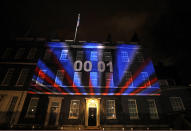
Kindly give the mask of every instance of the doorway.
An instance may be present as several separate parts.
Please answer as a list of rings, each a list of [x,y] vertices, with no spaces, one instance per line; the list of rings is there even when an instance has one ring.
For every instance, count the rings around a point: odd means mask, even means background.
[[[97,129],[100,125],[100,98],[86,98],[86,104],[85,119],[85,126],[89,129]]]

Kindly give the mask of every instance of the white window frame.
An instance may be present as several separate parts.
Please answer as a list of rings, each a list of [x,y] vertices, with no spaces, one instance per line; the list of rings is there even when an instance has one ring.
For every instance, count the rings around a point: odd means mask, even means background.
[[[81,86],[81,84],[82,72],[74,72],[73,85],[77,85]],[[79,84],[76,84],[77,83]]]
[[[106,119],[116,119],[116,113],[115,100],[106,100]],[[112,116],[108,115],[110,114],[114,114]]]
[[[98,61],[98,51],[91,51],[90,58],[91,61]]]
[[[150,119],[159,119],[159,117],[157,107],[154,99],[148,99],[147,102],[148,102],[150,117]]]
[[[38,97],[35,97],[31,98],[31,99],[29,103],[27,111],[25,117],[28,118],[35,118],[35,116],[37,109],[39,101],[39,98]],[[33,114],[32,116],[29,112],[31,111],[29,111],[32,105],[31,106],[32,100],[37,100],[37,105],[35,106],[35,110]]]
[[[29,70],[30,69],[22,69],[20,73],[19,77],[16,83],[16,86],[24,86],[26,80],[28,76]]]
[[[69,118],[67,119],[78,119],[79,117],[80,101],[81,100],[71,100],[70,105]],[[78,116],[74,116],[73,113],[76,113],[77,115]],[[76,102],[77,106],[76,104],[77,107],[75,107],[74,103],[75,104]]]
[[[173,111],[181,111],[185,110],[185,108],[183,103],[181,97],[169,97],[169,98]]]
[[[128,106],[129,116],[131,120],[134,120],[139,119],[138,111],[137,104],[135,99],[128,99]],[[131,106],[132,103],[129,102],[133,102],[133,106],[132,104]],[[133,114],[135,115],[130,115]]]
[[[121,51],[121,54],[122,62],[129,62],[130,60],[129,61],[129,56],[128,51]]]
[[[68,50],[64,49],[61,51],[60,58],[60,60],[63,61],[68,59]]]
[[[58,86],[63,86],[64,74],[64,70],[57,70],[56,76],[55,79],[55,84],[60,85]],[[63,83],[60,83],[61,82]]]
[[[15,69],[13,68],[9,68],[2,82],[1,81],[1,86],[8,86],[10,83],[14,73]]]
[[[145,80],[147,84],[148,83],[149,84],[145,86],[150,87],[151,87],[151,85],[149,77],[148,72],[141,72],[142,79],[144,82]]]

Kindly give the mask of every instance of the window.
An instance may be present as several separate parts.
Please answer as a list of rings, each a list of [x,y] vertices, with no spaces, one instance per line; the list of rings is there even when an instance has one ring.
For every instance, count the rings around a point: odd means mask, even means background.
[[[15,56],[15,59],[19,59],[23,57],[22,56],[24,55],[25,48],[19,48]]]
[[[62,50],[61,53],[60,60],[67,60],[68,58],[68,50]]]
[[[73,83],[74,81],[73,85],[80,86],[81,86],[81,80],[82,72],[74,72],[74,78]]]
[[[137,62],[144,62],[144,60],[142,52],[137,52],[135,59]]]
[[[61,86],[63,86],[64,74],[64,70],[58,70],[56,75],[55,82],[57,84]]]
[[[125,72],[125,82],[129,81],[130,82],[132,87],[133,87],[133,82],[132,73],[130,72]]]
[[[9,58],[11,54],[11,52],[14,50],[11,48],[6,48],[6,49],[1,57],[2,59]]]
[[[151,85],[148,74],[147,72],[141,72],[142,80],[145,82],[146,86],[146,87],[150,87]]]
[[[98,52],[96,51],[91,51],[90,60],[93,61],[98,61]]]
[[[105,77],[106,81],[106,85],[109,86],[114,86],[113,79],[113,73],[109,72],[106,72],[105,76],[106,78]]]
[[[185,110],[182,100],[180,97],[171,97],[169,98],[170,100],[173,111],[180,111]]]
[[[160,87],[168,87],[169,85],[168,86],[168,81],[166,80],[158,80]]]
[[[104,61],[112,61],[112,57],[111,52],[105,52],[103,53]]]
[[[106,118],[109,119],[116,119],[116,115],[115,106],[115,100],[107,100],[106,103]]]
[[[155,100],[153,99],[149,99],[148,102],[149,108],[150,118],[153,119],[159,119],[157,108],[155,102]]]
[[[38,104],[39,98],[31,98],[28,108],[26,115],[27,118],[35,118],[36,113]]]
[[[16,86],[23,86],[27,78],[29,71],[29,69],[22,69],[18,79],[16,83]]]
[[[129,62],[129,56],[127,51],[121,51],[122,61],[123,62]]]
[[[69,115],[69,119],[78,119],[79,115],[79,110],[80,100],[71,100],[70,107]]]
[[[27,59],[34,59],[37,51],[37,48],[31,48],[28,54]]]
[[[9,107],[7,111],[7,117],[10,121],[12,115],[14,111],[15,106],[18,99],[18,96],[13,96],[10,103]]]
[[[139,119],[138,115],[138,111],[136,101],[135,99],[129,99],[128,102],[128,107],[130,119]]]
[[[96,87],[98,84],[98,79],[97,72],[90,72],[90,81],[92,85],[92,86]]]
[[[8,86],[11,81],[13,74],[15,70],[14,68],[10,68],[9,70],[8,68],[8,71],[5,76],[1,84],[3,86]]]
[[[77,51],[76,60],[83,60],[83,51]]]
[[[46,60],[50,59],[51,55],[51,53],[49,49],[45,49],[47,50],[45,51],[43,59]]]
[[[47,70],[40,70],[38,75],[36,83],[39,84],[45,84],[45,80],[44,80],[46,77]]]

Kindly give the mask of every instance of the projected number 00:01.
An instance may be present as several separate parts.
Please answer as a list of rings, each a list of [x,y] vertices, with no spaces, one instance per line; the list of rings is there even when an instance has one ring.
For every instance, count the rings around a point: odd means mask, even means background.
[[[74,70],[77,71],[81,71],[83,67],[84,71],[89,72],[92,70],[92,65],[91,61],[85,61],[83,65],[82,61],[78,60],[74,62]],[[112,72],[113,72],[113,66],[111,61],[106,64],[102,61],[99,61],[97,67],[99,72],[104,72],[107,66],[108,68],[109,66],[109,71]]]

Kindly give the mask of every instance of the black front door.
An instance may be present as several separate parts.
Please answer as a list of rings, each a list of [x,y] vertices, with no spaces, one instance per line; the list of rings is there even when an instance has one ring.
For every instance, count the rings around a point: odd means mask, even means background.
[[[89,112],[88,121],[88,126],[96,126],[97,114],[97,108],[89,108]]]

